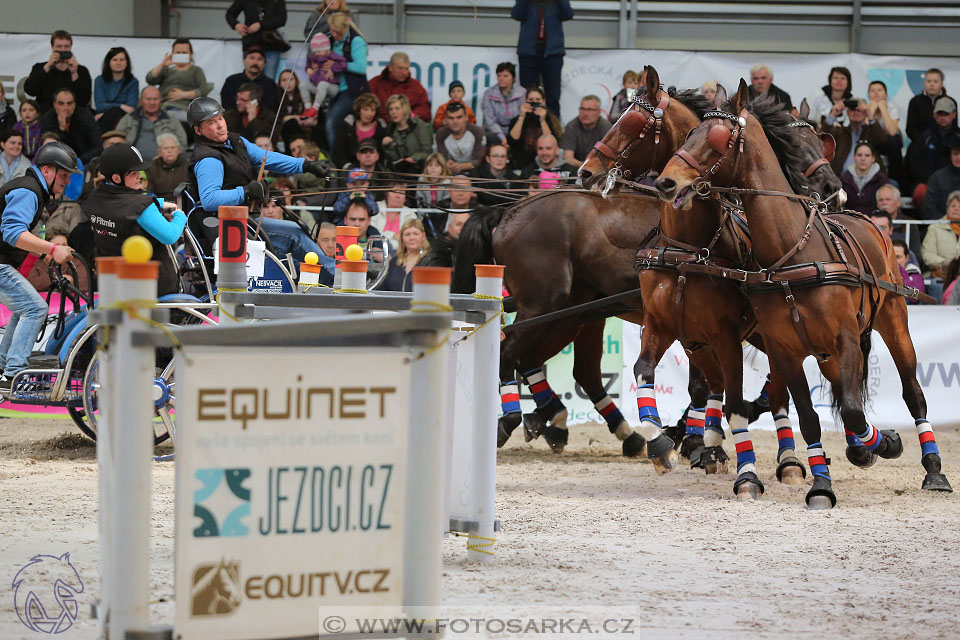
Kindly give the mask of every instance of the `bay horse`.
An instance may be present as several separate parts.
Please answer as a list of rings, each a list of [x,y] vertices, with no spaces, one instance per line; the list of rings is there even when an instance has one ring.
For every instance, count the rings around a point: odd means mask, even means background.
[[[754,112],[759,105],[749,103],[748,87],[742,78],[736,95],[707,117],[689,136],[685,144],[667,164],[656,183],[662,199],[676,209],[693,211],[693,195],[706,195],[716,188],[739,188],[754,240],[753,256],[760,270],[747,273],[745,284],[772,367],[783,377],[794,399],[814,481],[805,498],[810,509],[832,508],[836,503],[817,416],[802,367],[803,358],[814,354],[824,377],[831,382],[836,407],[845,429],[848,459],[859,467],[871,466],[879,457],[895,458],[902,454],[902,443],[895,431],[879,431],[865,419],[864,408],[871,329],[875,327],[888,347],[902,380],[904,400],[914,419],[921,445],[921,463],[926,473],[921,488],[936,491],[953,491],[941,470],[941,460],[932,427],[926,417],[926,403],[916,375],[916,353],[908,331],[905,295],[916,297],[916,291],[903,287],[890,241],[867,217],[852,212],[824,216],[815,206],[807,210],[793,196],[773,149],[785,158],[797,155],[789,130],[790,116],[772,117],[766,136]]]
[[[735,221],[737,214],[714,199],[695,202],[696,215],[679,215],[662,202],[658,249],[641,249],[640,256],[646,255],[648,268],[641,271],[639,279],[644,301],[643,340],[636,368],[639,410],[644,424],[640,434],[651,438],[660,430],[655,395],[655,369],[668,347],[678,338],[692,361],[704,374],[711,391],[706,405],[694,410],[696,420],[688,420],[688,433],[705,441],[701,462],[705,469],[717,464],[717,449],[722,441],[721,411],[726,390],[726,413],[736,442],[738,476],[734,483],[734,493],[755,498],[764,488],[756,472],[756,460],[747,429],[749,414],[742,396],[742,339],[753,333],[756,321],[736,281],[750,252],[750,240]],[[664,105],[672,97],[661,90],[656,69],[647,67],[645,84],[632,104],[584,162],[579,175],[589,184],[597,185],[611,164],[636,174],[651,170],[649,159],[655,154],[647,148],[656,144],[653,136],[644,136],[654,125],[666,136],[689,131],[700,123],[693,112],[668,116]],[[809,128],[801,125],[794,132],[805,164],[788,167],[788,175],[806,191],[839,191],[841,182],[829,168],[820,138]],[[788,396],[782,381],[770,386],[779,443],[777,479],[789,484],[800,484],[806,472],[794,453],[793,434],[787,414]],[[718,85],[718,95],[725,99],[724,89]],[[630,148],[643,153],[623,153]]]

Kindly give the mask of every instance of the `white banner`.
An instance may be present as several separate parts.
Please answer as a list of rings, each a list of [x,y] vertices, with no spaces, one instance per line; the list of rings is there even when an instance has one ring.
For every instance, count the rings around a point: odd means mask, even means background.
[[[929,419],[935,429],[944,426],[960,426],[960,416],[955,407],[960,394],[960,345],[957,328],[960,324],[960,307],[932,306],[916,306],[909,309],[910,332],[917,352],[917,375],[926,399]],[[914,423],[903,401],[899,375],[889,351],[878,333],[874,332],[869,363],[868,404],[867,417],[877,428],[913,430]],[[656,369],[657,406],[664,424],[674,424],[690,401],[687,392],[687,358],[679,344],[674,342]],[[640,350],[641,330],[637,325],[623,323],[624,360],[623,364],[622,411],[631,424],[637,425],[636,384],[632,369]],[[823,426],[838,428],[832,416],[830,386],[821,375],[814,357],[805,359],[804,366],[812,399]],[[745,350],[744,383],[745,397],[750,401],[759,393],[769,369],[765,355],[748,346]],[[768,413],[752,427],[772,429],[774,425]],[[796,413],[791,402],[791,416],[797,430]]]
[[[845,66],[852,72],[854,95],[866,98],[868,82],[881,79],[887,84],[890,101],[899,108],[901,130],[905,128],[908,101],[922,89],[922,74],[929,67],[941,68],[948,79],[960,72],[960,58],[826,54],[719,53],[652,50],[569,50],[563,62],[561,111],[564,123],[576,115],[580,97],[591,93],[600,97],[606,110],[621,87],[621,75],[628,69],[641,70],[645,64],[655,65],[664,83],[684,88],[697,88],[706,80],[719,81],[732,91],[742,77],[749,80],[749,67],[762,61],[774,70],[774,83],[790,94],[797,106],[802,98],[815,95],[826,82],[830,67]],[[518,62],[514,47],[489,47],[371,44],[368,55],[368,77],[379,75],[393,51],[402,50],[410,55],[412,72],[430,92],[434,109],[448,100],[447,85],[456,78],[465,84],[466,99],[479,118],[482,93],[495,82],[495,66],[502,61]],[[73,52],[94,78],[99,75],[107,49],[122,45],[130,51],[134,72],[143,88],[147,71],[161,62],[172,41],[166,39],[76,36]],[[2,80],[8,96],[13,96],[17,82],[29,73],[32,64],[49,58],[49,34],[4,34],[0,41],[0,56],[4,61]],[[195,60],[215,87],[210,95],[218,99],[224,77],[242,70],[242,55],[239,41],[193,39]],[[303,69],[303,60],[297,66],[294,61],[301,52],[301,43],[295,43],[283,65]]]
[[[407,353],[399,349],[267,348],[259,350],[194,346],[178,364],[178,429],[176,483],[176,636],[185,640],[279,638],[317,635],[317,606],[361,605],[377,616],[380,607],[400,606],[402,597],[405,486],[410,418],[410,367],[404,363]]]

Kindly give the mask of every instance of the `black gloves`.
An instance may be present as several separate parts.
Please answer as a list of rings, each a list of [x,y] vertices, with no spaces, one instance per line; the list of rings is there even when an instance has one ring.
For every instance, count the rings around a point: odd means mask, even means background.
[[[245,201],[253,202],[262,201],[265,199],[269,187],[265,181],[258,181],[254,180],[243,187],[245,196]]]
[[[319,177],[325,177],[332,165],[328,162],[324,160],[314,161],[305,160],[303,164],[303,173],[310,173]]]

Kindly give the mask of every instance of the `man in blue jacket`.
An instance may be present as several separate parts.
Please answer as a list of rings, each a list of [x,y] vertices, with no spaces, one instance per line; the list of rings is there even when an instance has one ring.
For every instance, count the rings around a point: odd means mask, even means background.
[[[511,11],[511,18],[521,22],[517,48],[519,63],[520,85],[527,88],[543,85],[547,109],[560,118],[561,75],[565,51],[562,22],[573,18],[574,14],[569,0],[517,0]]]
[[[30,232],[39,222],[49,201],[62,193],[72,174],[79,173],[76,153],[68,146],[60,142],[51,142],[41,147],[35,157],[34,164],[25,175],[10,181],[0,187],[0,301],[13,312],[0,344],[0,393],[9,393],[14,376],[28,367],[29,355],[46,318],[48,309],[47,304],[23,275],[29,272],[38,257],[49,255],[60,265],[72,259],[70,247],[53,243],[34,235]]]

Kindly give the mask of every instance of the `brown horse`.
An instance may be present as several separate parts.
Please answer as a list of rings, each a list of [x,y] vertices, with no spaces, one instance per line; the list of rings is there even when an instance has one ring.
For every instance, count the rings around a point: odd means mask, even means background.
[[[925,489],[951,492],[926,413],[926,403],[916,376],[916,354],[908,332],[904,290],[889,239],[865,217],[858,214],[820,215],[816,208],[808,209],[788,195],[769,195],[769,191],[790,195],[790,186],[776,159],[775,146],[781,158],[796,156],[789,116],[768,115],[767,136],[754,113],[759,106],[748,102],[748,87],[742,79],[736,96],[692,131],[684,146],[666,166],[656,183],[662,198],[676,209],[692,210],[692,196],[709,192],[712,187],[740,187],[754,242],[752,255],[762,270],[747,274],[746,286],[773,369],[783,376],[796,404],[814,483],[805,499],[810,508],[831,508],[836,502],[821,439],[819,419],[812,404],[801,361],[810,354],[816,356],[822,373],[831,382],[835,401],[847,435],[847,458],[859,466],[871,466],[878,457],[895,458],[902,454],[902,443],[895,432],[880,432],[866,421],[863,409],[871,327],[879,331],[894,358],[903,386],[904,399],[916,423],[921,442]]]

